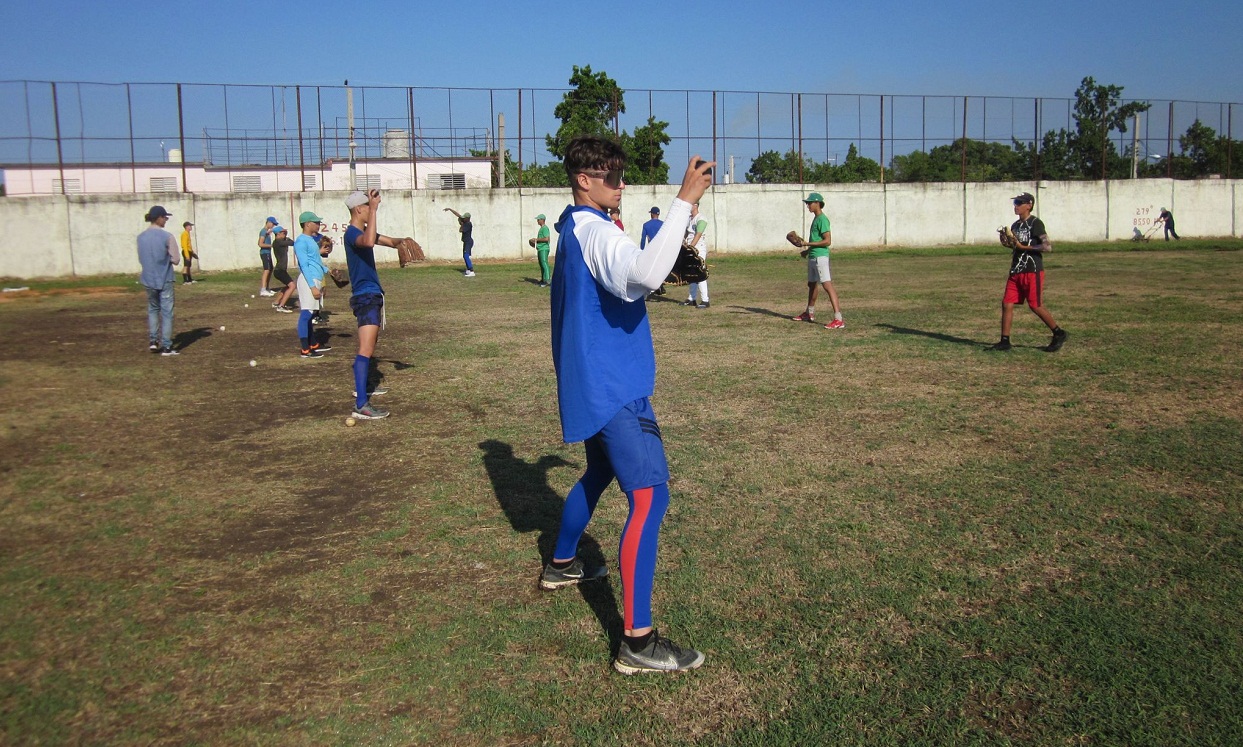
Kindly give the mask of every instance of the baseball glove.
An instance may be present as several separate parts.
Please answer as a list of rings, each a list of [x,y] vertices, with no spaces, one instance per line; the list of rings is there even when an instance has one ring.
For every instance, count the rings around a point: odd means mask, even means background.
[[[339,289],[350,284],[350,280],[347,276],[343,276],[339,269],[333,268],[329,270],[329,275]]]
[[[684,244],[681,248],[677,259],[665,282],[670,284],[681,285],[703,281],[709,278],[706,264],[697,250],[693,247]]]
[[[408,263],[425,261],[426,258],[419,244],[410,237],[406,237],[396,241],[396,247],[398,251],[400,267],[405,267]]]
[[[1005,246],[1012,249],[1019,243],[1010,226],[1004,226],[998,229],[999,239],[1000,243]]]
[[[331,237],[324,235],[319,240],[318,245],[321,250],[326,249],[330,249],[334,247],[334,243]]]
[[[795,231],[791,231],[786,234],[786,240],[794,246],[796,247],[800,247],[804,246],[804,240]]]
[[[536,246],[536,239],[532,238],[528,240],[528,243],[530,247],[535,248]]]

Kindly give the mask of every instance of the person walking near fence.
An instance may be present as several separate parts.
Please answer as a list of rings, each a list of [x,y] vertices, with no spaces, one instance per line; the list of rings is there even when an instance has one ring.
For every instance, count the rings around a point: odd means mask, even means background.
[[[281,290],[276,292],[277,299],[272,305],[275,310],[284,313],[292,313],[293,309],[287,305],[295,292],[299,290],[293,278],[288,272],[288,257],[289,251],[295,244],[295,240],[289,238],[287,229],[280,226],[275,226],[272,242],[273,266],[272,274],[283,286]]]
[[[182,274],[183,280],[183,284],[192,284],[196,282],[192,276],[192,260],[199,256],[194,252],[191,231],[194,225],[192,222],[187,221],[183,223],[183,231],[180,237],[180,245],[183,264]]]
[[[1032,214],[1034,203],[1034,196],[1025,192],[1013,198],[1014,213],[1019,218],[1009,227],[1012,237],[1002,233],[999,238],[1002,244],[1012,249],[1011,266],[1002,301],[1001,340],[987,350],[1004,352],[1012,349],[1010,335],[1015,305],[1026,302],[1033,313],[1037,315],[1052,332],[1052,341],[1043,349],[1049,352],[1057,352],[1068,338],[1068,333],[1061,329],[1052,316],[1043,306],[1044,281],[1043,254],[1053,250],[1043,221]]]
[[[273,268],[272,249],[275,232],[278,223],[276,217],[268,217],[265,222],[265,227],[259,231],[258,244],[262,268],[260,288],[258,294],[261,298],[277,295],[267,287]]]
[[[1168,242],[1171,235],[1177,240],[1181,240],[1175,229],[1174,215],[1164,207],[1162,207],[1157,221],[1164,223],[1164,239]]]
[[[537,235],[534,239],[537,257],[541,273],[540,287],[548,287],[551,279],[551,272],[549,263],[550,243],[550,230],[546,223],[546,217],[543,213],[535,216],[539,227]]]
[[[174,356],[179,354],[173,347],[172,336],[174,313],[174,266],[180,264],[181,254],[177,239],[164,228],[171,216],[163,206],[155,205],[143,217],[151,225],[137,236],[137,252],[141,268],[140,283],[145,287],[148,303],[149,350],[167,356]]]

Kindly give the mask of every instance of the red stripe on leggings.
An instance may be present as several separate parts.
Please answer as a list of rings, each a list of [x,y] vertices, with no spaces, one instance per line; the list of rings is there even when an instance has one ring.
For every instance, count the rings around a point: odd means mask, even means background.
[[[633,630],[633,601],[634,579],[637,557],[647,517],[651,507],[653,491],[651,486],[633,491],[634,506],[621,545],[621,567],[623,590],[623,608],[624,630]]]

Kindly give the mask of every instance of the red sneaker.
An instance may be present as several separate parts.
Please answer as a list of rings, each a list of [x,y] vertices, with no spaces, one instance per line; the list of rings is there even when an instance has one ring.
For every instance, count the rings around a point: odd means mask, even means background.
[[[830,330],[839,329],[844,329],[846,325],[843,320],[835,319],[830,323],[825,325],[825,328]]]
[[[790,318],[795,321],[808,322],[814,322],[814,314],[806,311],[801,314]]]

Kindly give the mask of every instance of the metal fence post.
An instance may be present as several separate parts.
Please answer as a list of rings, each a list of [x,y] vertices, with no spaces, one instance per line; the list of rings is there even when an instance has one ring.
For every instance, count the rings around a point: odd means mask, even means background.
[[[57,155],[58,168],[60,181],[60,192],[62,195],[66,194],[64,172],[64,165],[62,147],[61,133],[57,89],[57,84],[52,81],[51,86],[52,99],[55,125],[55,132]]]

